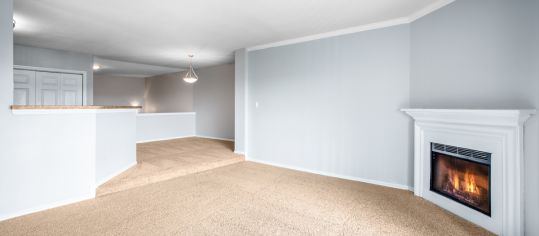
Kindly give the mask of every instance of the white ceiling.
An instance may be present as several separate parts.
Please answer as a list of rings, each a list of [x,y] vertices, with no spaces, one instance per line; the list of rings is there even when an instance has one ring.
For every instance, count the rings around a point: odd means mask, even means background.
[[[104,58],[155,65],[186,68],[188,53],[195,53],[195,67],[201,67],[232,62],[234,50],[353,27],[413,16],[416,13],[448,0],[253,0],[89,0],[15,0],[14,6],[15,10],[14,17],[18,23],[14,34],[15,43],[20,44],[88,53]]]
[[[177,68],[151,65],[121,61],[107,59],[98,57],[94,57],[94,65],[99,65],[100,69],[94,71],[94,75],[100,76],[113,76],[126,77],[143,78],[150,77],[156,75],[165,74],[183,71],[185,69]]]

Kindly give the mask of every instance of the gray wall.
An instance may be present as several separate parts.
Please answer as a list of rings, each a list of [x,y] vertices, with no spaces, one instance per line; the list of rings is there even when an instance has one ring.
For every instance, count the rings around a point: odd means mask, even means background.
[[[412,24],[411,104],[414,108],[538,108],[539,104],[538,45],[539,40],[538,1],[525,0],[509,1],[477,0],[473,1],[457,1],[417,21]],[[525,164],[526,178],[525,183],[526,235],[539,235],[539,173],[539,144],[538,119],[535,115],[525,126]]]
[[[79,53],[67,51],[19,45],[15,45],[13,55],[14,64],[19,65],[41,67],[61,69],[71,70],[86,71],[87,73],[87,81],[86,85],[87,91],[87,104],[93,104],[93,56],[88,54]]]
[[[228,139],[234,139],[234,64],[227,64],[223,65],[199,69],[197,72],[199,79],[194,86],[194,110],[196,113],[196,135],[201,136]]]
[[[8,108],[13,102],[13,31],[11,22],[13,14],[13,0],[7,0],[5,1],[0,1],[0,121],[1,119],[0,125],[2,132],[0,132],[0,139],[10,135],[6,133],[6,126],[10,125],[3,120],[8,118],[10,112]],[[3,160],[2,150],[0,148],[0,160]]]
[[[406,188],[412,184],[411,136],[410,121],[399,109],[409,106],[410,29],[408,24],[384,29],[363,32],[291,45],[249,52],[248,57],[248,158],[268,163],[361,180],[370,180],[399,187]],[[257,109],[255,103],[260,104]]]
[[[203,136],[226,139],[234,139],[234,64],[227,64],[213,67],[198,69],[196,71],[200,79],[194,84],[189,84],[183,81],[183,77],[184,73],[173,73],[146,78],[145,97],[144,112],[196,112],[196,135]]]
[[[144,106],[145,84],[145,78],[139,78],[123,77],[100,75],[94,75],[94,105],[139,105]]]
[[[235,51],[235,93],[234,98],[235,102],[235,122],[234,129],[235,144],[234,151],[240,153],[246,153],[246,144],[247,140],[246,133],[246,120],[247,112],[246,114],[247,90],[246,88],[247,84],[248,69],[247,65],[248,59],[248,54],[245,48]]]
[[[194,84],[189,84],[183,81],[183,72],[179,73],[173,73],[146,78],[145,106],[144,111],[147,112],[193,112],[193,90]]]

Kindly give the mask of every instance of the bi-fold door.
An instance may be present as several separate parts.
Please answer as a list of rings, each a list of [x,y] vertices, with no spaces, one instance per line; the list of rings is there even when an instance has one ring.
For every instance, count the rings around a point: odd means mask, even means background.
[[[14,72],[14,105],[83,105],[83,79],[82,74],[76,74],[38,71],[15,69]]]

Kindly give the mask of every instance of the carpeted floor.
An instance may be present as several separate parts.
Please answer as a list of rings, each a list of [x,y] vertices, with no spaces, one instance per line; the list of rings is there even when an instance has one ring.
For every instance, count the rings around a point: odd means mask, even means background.
[[[103,196],[98,198],[5,221],[0,222],[0,235],[6,235],[489,235],[489,233],[419,198],[413,196],[412,192],[294,171],[250,162],[242,162],[235,164]]]
[[[228,141],[193,137],[137,144],[137,160],[138,164],[125,172],[102,185],[97,190],[97,195],[100,196],[169,179],[195,173],[244,161],[243,155],[238,155],[233,152],[234,142]]]

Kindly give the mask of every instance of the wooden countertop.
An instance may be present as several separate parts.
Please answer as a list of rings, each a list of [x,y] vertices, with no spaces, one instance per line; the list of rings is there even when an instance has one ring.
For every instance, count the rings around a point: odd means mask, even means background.
[[[11,108],[13,110],[60,110],[81,109],[140,109],[143,107],[141,106],[101,106],[97,105],[87,106],[50,106],[30,105],[12,105]]]

